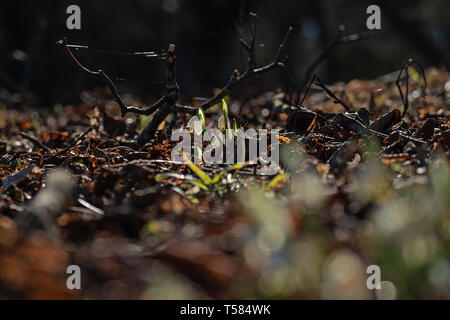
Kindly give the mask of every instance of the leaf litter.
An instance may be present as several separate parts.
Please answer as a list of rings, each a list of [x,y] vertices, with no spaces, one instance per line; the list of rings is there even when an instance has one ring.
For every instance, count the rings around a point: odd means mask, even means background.
[[[378,298],[365,287],[365,265],[377,264],[389,270],[382,275],[395,286],[395,297],[450,298],[450,287],[436,284],[437,268],[450,268],[445,254],[449,248],[450,212],[449,199],[450,93],[445,87],[450,75],[444,70],[432,68],[425,71],[427,89],[419,73],[407,78],[409,97],[395,90],[395,81],[359,80],[327,86],[320,80],[303,99],[300,107],[278,108],[283,91],[271,92],[250,100],[227,100],[234,108],[201,113],[203,125],[220,122],[228,129],[233,118],[233,128],[280,128],[280,164],[277,175],[261,176],[261,165],[253,162],[231,166],[172,162],[171,152],[175,144],[170,138],[170,131],[165,124],[150,141],[141,147],[135,140],[141,119],[138,114],[114,119],[104,106],[117,107],[112,101],[61,107],[46,111],[15,112],[2,106],[6,118],[0,130],[0,174],[2,181],[0,199],[0,296],[23,298],[205,298],[338,298],[342,292],[352,298]],[[65,287],[66,266],[77,264],[83,269],[83,291],[70,291]],[[190,116],[175,120],[178,127],[184,126]],[[423,284],[410,284],[415,276],[423,280]],[[82,95],[96,98],[99,92],[87,92]],[[345,277],[335,277],[341,270],[348,270]],[[410,94],[416,90],[425,91],[422,95]]]

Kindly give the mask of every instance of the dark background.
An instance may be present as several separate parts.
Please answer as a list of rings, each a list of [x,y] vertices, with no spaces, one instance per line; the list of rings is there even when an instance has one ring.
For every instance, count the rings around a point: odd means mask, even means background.
[[[162,51],[173,41],[177,46],[178,79],[184,101],[194,97],[209,97],[213,89],[225,84],[234,68],[245,66],[246,58],[237,41],[243,27],[248,37],[248,12],[253,11],[259,15],[257,30],[257,59],[260,65],[269,62],[289,26],[295,27],[288,50],[290,58],[288,69],[292,77],[298,81],[311,61],[337,33],[340,25],[345,25],[344,34],[366,32],[366,7],[371,4],[378,4],[381,8],[382,30],[375,32],[369,40],[335,48],[318,71],[326,82],[362,78],[373,78],[399,69],[405,60],[413,57],[425,66],[449,66],[450,24],[450,0],[375,1],[319,0],[315,1],[251,0],[230,1],[226,0],[199,1],[173,0],[144,1],[78,0],[62,1],[0,0],[0,99],[19,108],[26,96],[38,106],[51,106],[56,103],[78,102],[81,90],[104,84],[77,70],[56,42],[64,36],[71,43],[87,45],[93,48],[126,51]],[[88,67],[94,69],[103,68],[111,77],[125,79],[116,81],[122,94],[135,94],[149,103],[163,92],[164,66],[159,59],[105,54],[89,50],[79,50],[76,55]],[[251,95],[285,86],[288,82],[286,74],[276,70],[251,81],[233,94],[245,93]],[[66,9],[71,3],[81,7],[82,30],[73,31],[66,30]]]

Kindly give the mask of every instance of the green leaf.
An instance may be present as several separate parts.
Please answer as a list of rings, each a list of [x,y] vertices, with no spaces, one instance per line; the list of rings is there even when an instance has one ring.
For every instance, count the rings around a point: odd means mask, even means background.
[[[202,181],[195,179],[193,180],[190,181],[190,182],[195,185],[206,191],[210,190],[209,189],[209,186],[202,182]]]
[[[269,190],[275,187],[278,183],[287,181],[289,178],[289,174],[285,173],[280,173],[272,179],[270,183],[267,185],[266,190]]]
[[[225,129],[229,129],[230,127],[229,125],[230,123],[228,115],[228,107],[226,102],[225,99],[222,99],[222,107],[225,123]]]
[[[238,170],[246,166],[248,164],[246,163],[239,163],[235,164],[229,167],[228,170],[228,171],[237,170]]]
[[[220,182],[221,182],[222,178],[227,174],[224,172],[218,172],[220,173],[216,174],[212,180],[212,184],[214,185]]]
[[[189,175],[185,175],[178,173],[160,173],[155,176],[156,183],[157,182],[159,182],[165,179],[172,178],[184,180],[193,180],[193,177]]]
[[[170,178],[174,178],[179,179],[186,180],[195,185],[206,191],[208,191],[210,187],[200,180],[196,179],[195,179],[191,176],[189,176],[177,173],[160,173],[155,176],[155,178],[156,182],[160,182],[163,180]]]
[[[202,126],[202,130],[205,131],[206,129],[206,120],[204,110],[200,107],[197,112],[197,116],[200,121]]]
[[[184,161],[186,161],[187,165],[191,170],[194,173],[208,186],[210,186],[212,182],[212,179],[200,168],[189,160],[185,154],[183,154]]]
[[[195,204],[199,204],[200,203],[199,199],[195,197],[192,195],[186,195],[186,196],[191,202]]]
[[[191,176],[189,176],[177,173],[160,173],[155,176],[155,178],[156,182],[160,182],[163,180],[170,178],[174,178],[179,179],[186,180],[195,185],[206,191],[209,190],[209,186],[207,185],[203,182],[201,180],[195,179]]]

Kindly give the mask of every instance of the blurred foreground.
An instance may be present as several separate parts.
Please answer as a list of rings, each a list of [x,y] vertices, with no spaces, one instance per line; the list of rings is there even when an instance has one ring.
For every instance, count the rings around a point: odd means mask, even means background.
[[[361,112],[347,114],[381,131],[386,138],[361,134],[343,124],[302,113],[290,120],[290,131],[281,138],[281,166],[276,176],[259,176],[258,166],[252,165],[236,168],[200,165],[200,169],[210,177],[220,176],[214,185],[201,184],[190,166],[170,163],[171,142],[166,131],[168,119],[155,139],[141,149],[131,140],[149,119],[129,114],[123,119],[117,117],[118,107],[101,91],[83,92],[80,105],[56,106],[54,110],[19,112],[0,107],[0,174],[3,179],[0,197],[0,298],[168,299],[226,298],[239,299],[347,299],[450,298],[450,213],[449,130],[450,80],[446,70],[427,69],[428,89],[421,95],[422,78],[416,72],[410,75],[410,110],[395,124],[378,120],[380,115],[400,116],[394,108],[403,109],[402,102],[392,80],[354,81],[329,86],[356,112],[361,106],[374,115]],[[228,101],[231,116],[242,127],[285,128],[287,116],[280,93],[269,92],[255,99]],[[326,94],[315,90],[302,104],[314,111],[339,113],[345,110],[327,98]],[[82,290],[66,289],[66,267],[74,264],[81,267]],[[381,268],[382,290],[367,290],[368,265],[377,265]],[[221,111],[212,109],[207,118],[207,125],[216,125]],[[56,167],[64,168],[62,176],[46,177]],[[187,123],[187,118],[180,117],[177,128]],[[127,102],[140,104],[129,97]]]

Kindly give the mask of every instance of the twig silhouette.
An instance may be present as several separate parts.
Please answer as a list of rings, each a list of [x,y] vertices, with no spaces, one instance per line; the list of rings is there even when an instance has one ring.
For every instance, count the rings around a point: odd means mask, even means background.
[[[287,56],[284,56],[284,51],[293,27],[289,28],[275,55],[273,60],[268,64],[261,67],[257,67],[255,51],[256,35],[256,14],[250,12],[251,24],[251,39],[250,44],[240,37],[239,42],[249,55],[247,69],[242,73],[235,69],[226,85],[216,94],[200,105],[195,107],[176,104],[180,94],[180,89],[176,79],[176,68],[175,45],[171,43],[165,57],[166,63],[166,92],[161,98],[148,108],[143,109],[133,106],[126,106],[120,96],[114,83],[108,75],[101,69],[97,71],[91,70],[80,63],[74,55],[67,44],[66,38],[56,42],[60,45],[64,47],[66,52],[78,68],[94,76],[98,76],[104,80],[114,96],[114,100],[118,103],[121,109],[122,116],[128,112],[144,115],[150,115],[154,113],[153,118],[139,135],[136,141],[142,146],[153,137],[162,121],[170,114],[180,112],[194,114],[201,108],[205,110],[215,105],[228,95],[232,89],[241,84],[251,77],[259,75],[274,69],[285,67]]]

